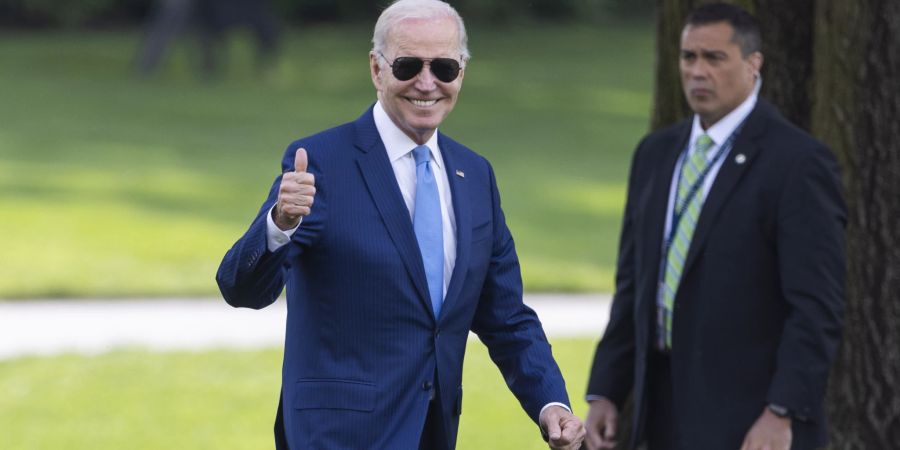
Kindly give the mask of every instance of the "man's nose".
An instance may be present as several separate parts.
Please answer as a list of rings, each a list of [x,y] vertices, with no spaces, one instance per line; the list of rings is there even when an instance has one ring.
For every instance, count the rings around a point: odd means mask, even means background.
[[[708,65],[701,60],[698,60],[688,65],[687,71],[691,78],[705,78],[708,72]]]
[[[436,88],[436,79],[431,71],[430,62],[425,62],[421,71],[417,74],[416,79],[415,87],[420,90],[424,91],[428,91],[432,90]]]

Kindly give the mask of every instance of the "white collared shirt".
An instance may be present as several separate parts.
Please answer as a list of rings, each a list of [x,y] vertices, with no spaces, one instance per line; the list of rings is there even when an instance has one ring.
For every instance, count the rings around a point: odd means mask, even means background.
[[[414,217],[416,181],[416,166],[412,150],[418,145],[398,128],[384,110],[379,100],[373,107],[374,121],[389,158],[404,201],[410,214],[410,221]],[[456,252],[456,226],[450,187],[446,169],[437,140],[437,129],[431,138],[425,143],[431,151],[431,168],[436,177],[441,205],[444,257],[444,279],[443,293],[445,297],[455,264]],[[273,252],[290,241],[290,237],[301,225],[286,231],[281,230],[274,224],[271,208],[267,216],[267,244],[269,251]],[[543,406],[538,417],[543,418],[543,412],[552,406],[559,406],[571,412],[567,405],[557,402],[552,402]]]
[[[375,124],[386,150],[402,195],[412,220],[414,216],[416,187],[416,165],[412,150],[419,146],[390,119],[379,100],[374,106],[373,113]],[[443,294],[446,295],[456,258],[456,226],[450,187],[446,169],[438,143],[437,129],[425,144],[431,150],[431,159],[429,163],[436,179],[441,205],[444,257]]]
[[[386,150],[403,198],[412,220],[414,215],[416,186],[416,166],[412,150],[419,145],[398,128],[384,110],[379,100],[373,108],[374,122]],[[444,257],[443,295],[446,295],[456,259],[456,223],[448,177],[435,132],[425,144],[431,151],[431,167],[436,179],[441,205]],[[271,253],[289,242],[291,236],[299,226],[285,231],[279,229],[274,223],[270,209],[267,219],[267,246]]]
[[[713,159],[721,146],[752,111],[756,105],[761,84],[758,80],[752,93],[736,108],[706,130],[703,129],[698,115],[694,115],[691,133],[688,141],[689,146],[693,146],[699,136],[706,134],[712,139],[713,145],[707,150],[706,155],[708,161]],[[663,246],[665,246],[665,239],[670,235],[672,224],[672,216],[675,200],[675,195],[678,189],[679,176],[684,159],[683,153],[675,167],[670,187],[667,207]],[[696,193],[705,199],[709,192],[728,154],[723,155],[723,157],[713,163],[701,189]],[[728,149],[729,154],[732,149]]]

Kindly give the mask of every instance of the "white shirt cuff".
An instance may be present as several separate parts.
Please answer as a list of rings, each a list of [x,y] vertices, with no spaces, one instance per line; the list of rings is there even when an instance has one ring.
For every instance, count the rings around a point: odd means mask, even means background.
[[[302,222],[302,216],[297,226],[288,230],[282,230],[275,224],[272,216],[274,211],[275,206],[274,204],[267,214],[267,247],[270,252],[274,252],[283,246],[290,242],[291,237],[298,228]]]
[[[559,406],[565,409],[571,413],[572,412],[570,408],[566,405],[562,403],[556,402],[552,402],[547,404],[541,409],[541,410],[539,414],[539,424],[544,412],[547,408],[548,408],[552,406]]]

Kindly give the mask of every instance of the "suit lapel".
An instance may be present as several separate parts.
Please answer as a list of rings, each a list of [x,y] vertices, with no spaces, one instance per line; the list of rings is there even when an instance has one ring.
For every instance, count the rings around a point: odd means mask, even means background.
[[[755,109],[751,112],[743,129],[735,140],[734,146],[726,156],[706,199],[703,204],[696,228],[693,235],[684,268],[682,274],[687,273],[698,257],[720,212],[726,204],[728,199],[753,162],[760,149],[755,142],[757,136],[764,131],[766,106],[760,100]],[[743,155],[742,159],[737,157]]]
[[[456,259],[442,309],[442,317],[446,314],[455,303],[465,281],[465,275],[467,270],[471,240],[471,214],[469,204],[468,186],[465,177],[457,175],[457,170],[465,172],[462,162],[457,158],[462,155],[457,149],[455,143],[439,134],[438,141],[450,187],[456,225]]]
[[[652,277],[653,284],[658,281],[662,255],[667,209],[672,179],[677,161],[689,138],[691,124],[688,120],[681,128],[675,141],[660,150],[659,154],[650,154],[644,158],[659,158],[659,163],[653,164],[654,170],[649,176],[651,185],[648,202],[638,202],[639,214],[646,215],[645,224],[641,238],[645,244],[639,247],[644,248],[643,259],[648,262],[647,267],[652,268],[648,275]],[[633,176],[646,176],[638,173]],[[654,295],[657,290],[653,289]]]
[[[385,148],[375,127],[371,109],[355,122],[356,134],[355,146],[362,151],[356,161],[370,194],[410,276],[424,306],[434,317],[427,285],[427,280],[416,237],[407,209]]]

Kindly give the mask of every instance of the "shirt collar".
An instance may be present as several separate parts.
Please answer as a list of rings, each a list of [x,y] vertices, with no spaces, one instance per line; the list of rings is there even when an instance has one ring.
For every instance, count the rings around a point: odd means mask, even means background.
[[[699,136],[705,133],[713,140],[714,144],[708,151],[709,153],[724,143],[724,142],[746,118],[751,113],[757,102],[759,90],[761,86],[761,80],[758,78],[750,95],[736,108],[706,130],[702,129],[699,116],[695,114],[693,120],[690,142],[693,144]]]
[[[379,101],[373,106],[373,115],[376,127],[387,152],[390,161],[393,163],[399,159],[410,154],[412,150],[419,145],[415,142],[400,129],[390,118]],[[438,146],[437,129],[425,144],[429,147],[433,162],[436,164],[438,169],[443,169],[443,163],[440,150]]]

